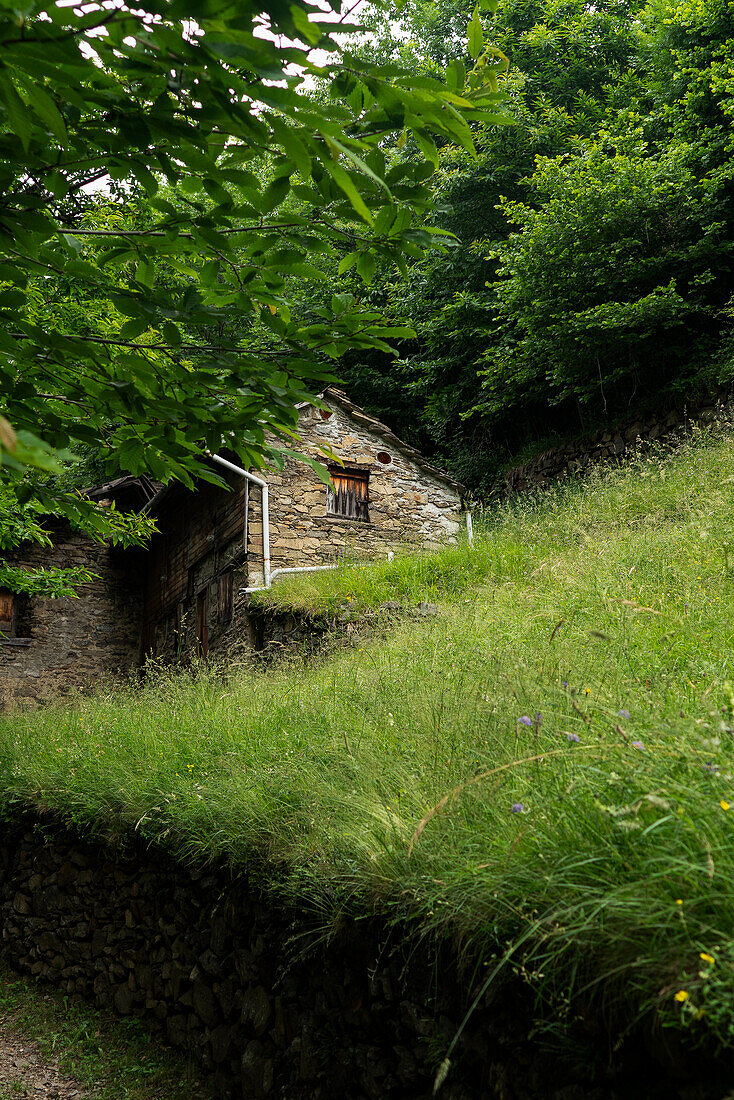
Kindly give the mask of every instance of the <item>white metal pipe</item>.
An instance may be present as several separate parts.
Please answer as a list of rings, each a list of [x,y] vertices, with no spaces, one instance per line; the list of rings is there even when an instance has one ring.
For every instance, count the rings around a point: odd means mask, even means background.
[[[245,470],[241,467],[234,464],[218,455],[209,453],[209,457],[218,464],[241,476],[263,488],[267,488],[267,482],[250,472]]]
[[[473,546],[474,544],[473,521],[471,512],[467,511],[466,516],[466,522],[468,542],[469,546]]]
[[[271,583],[270,560],[269,500],[269,488],[267,482],[241,467],[234,464],[218,455],[210,454],[211,459],[219,465],[241,476],[260,487],[262,492],[263,564],[264,587],[269,588]]]
[[[271,580],[279,575],[295,573],[302,573],[315,571],[334,570],[338,568],[337,564],[327,564],[327,565],[295,567],[278,567],[271,572]]]
[[[273,581],[276,577],[284,574],[301,573],[328,570],[333,570],[339,567],[335,564],[328,565],[297,567],[279,567],[271,571],[270,576],[270,584],[266,587],[271,587]],[[239,589],[239,594],[246,594],[254,592],[265,591],[264,587],[249,587]]]
[[[270,534],[269,527],[269,490],[267,484],[263,484],[262,489],[263,533],[262,531],[263,545],[263,558],[264,580],[265,585],[268,589],[271,584]]]

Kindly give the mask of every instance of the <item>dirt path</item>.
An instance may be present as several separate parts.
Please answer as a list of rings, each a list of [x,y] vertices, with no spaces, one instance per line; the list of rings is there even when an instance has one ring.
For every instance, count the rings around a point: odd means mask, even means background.
[[[43,1058],[35,1042],[11,1030],[6,1019],[0,1016],[0,1100],[82,1100],[90,1095],[80,1084],[63,1075],[55,1064]]]

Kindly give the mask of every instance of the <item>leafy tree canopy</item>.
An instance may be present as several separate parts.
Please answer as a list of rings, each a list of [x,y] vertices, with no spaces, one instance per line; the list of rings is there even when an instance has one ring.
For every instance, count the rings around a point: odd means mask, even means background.
[[[533,426],[522,411],[519,425],[507,386],[507,416],[501,397],[503,373],[497,369],[500,410],[491,415],[479,371],[506,361],[504,333],[498,326],[495,284],[499,267],[497,249],[513,230],[502,200],[537,207],[543,201],[532,185],[538,159],[578,153],[603,124],[641,92],[642,0],[617,0],[603,6],[585,0],[502,0],[492,22],[492,38],[512,62],[502,84],[515,125],[508,127],[476,125],[477,157],[472,158],[456,145],[445,149],[434,181],[434,224],[456,235],[455,245],[447,253],[432,253],[411,264],[409,280],[396,280],[390,267],[382,267],[368,293],[371,301],[415,327],[418,339],[401,341],[401,360],[393,364],[378,352],[350,351],[342,367],[349,390],[480,493],[490,488],[498,465]],[[391,55],[419,71],[434,72],[451,60],[471,64],[463,32],[463,14],[456,0],[412,0],[394,9],[392,21],[376,21],[377,46],[365,46],[374,54]],[[416,151],[409,140],[403,155],[411,158]],[[403,31],[395,36],[395,20]]]
[[[324,279],[318,259],[346,251],[363,282],[370,282],[378,259],[398,267],[436,244],[441,232],[424,224],[431,196],[427,181],[437,166],[436,140],[473,150],[472,124],[502,107],[495,73],[504,66],[486,47],[478,10],[473,17],[473,67],[452,69],[448,82],[392,64],[365,63],[348,46],[356,32],[336,7],[322,11],[301,0],[269,0],[253,8],[232,0],[149,0],[133,9],[100,1],[73,7],[48,0],[0,0],[0,478],[21,499],[32,496],[49,509],[125,536],[113,512],[102,524],[95,508],[58,490],[58,481],[26,478],[29,466],[54,473],[60,458],[83,446],[106,456],[113,468],[168,479],[213,478],[205,454],[226,445],[247,465],[260,465],[275,454],[266,437],[293,435],[296,404],[333,377],[332,362],[350,347],[389,349],[388,339],[405,334],[382,323],[380,314],[346,294],[327,294],[318,317],[303,318],[288,297],[287,282]],[[421,154],[395,165],[385,152],[408,132]],[[144,197],[148,216],[137,224],[128,217],[120,194]],[[89,217],[89,191],[98,188],[111,198],[101,216]],[[63,298],[95,307],[48,313],[46,305]],[[247,338],[255,324],[273,337],[252,347]],[[316,99],[308,90],[315,80],[327,91]]]
[[[709,392],[734,381],[731,276],[734,254],[732,172],[734,6],[727,0],[616,0],[603,4],[579,0],[501,0],[493,25],[493,39],[513,65],[504,83],[514,127],[477,127],[475,159],[454,145],[445,151],[435,182],[434,224],[454,232],[459,245],[445,254],[432,253],[411,264],[409,280],[398,282],[388,267],[382,267],[368,297],[416,329],[417,339],[401,341],[402,360],[392,365],[376,350],[350,352],[344,370],[351,393],[395,424],[482,495],[491,489],[500,467],[526,448],[550,446],[554,439]],[[393,56],[432,73],[450,58],[468,60],[456,0],[408,0]],[[387,53],[390,27],[383,23],[380,45]],[[405,157],[416,154],[409,140]]]
[[[730,347],[731,275],[734,251],[731,187],[733,169],[731,123],[734,106],[730,59],[734,42],[733,5],[717,0],[697,0],[694,4],[655,0],[640,13],[638,57],[646,76],[623,109],[609,115],[575,153],[539,159],[531,184],[531,201],[503,205],[516,230],[496,251],[500,277],[492,289],[495,314],[494,338],[487,346],[481,409],[492,419],[547,417],[548,405],[577,409],[594,422],[622,415],[637,402],[659,401],[664,392],[690,395],[731,379],[733,373]]]

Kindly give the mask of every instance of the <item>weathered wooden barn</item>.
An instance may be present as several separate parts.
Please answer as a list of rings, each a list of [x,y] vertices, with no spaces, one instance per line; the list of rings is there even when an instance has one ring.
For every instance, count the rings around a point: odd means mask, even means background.
[[[22,564],[85,565],[98,576],[73,599],[52,600],[0,594],[0,702],[47,699],[134,670],[148,656],[171,660],[255,647],[257,641],[249,604],[250,591],[269,586],[285,573],[330,567],[345,558],[381,556],[406,546],[430,549],[457,538],[460,526],[461,486],[334,388],[326,390],[321,405],[305,405],[299,409],[300,451],[323,462],[325,452],[333,484],[326,486],[312,468],[302,461],[288,460],[282,470],[255,474],[217,457],[217,470],[227,482],[227,489],[202,482],[192,491],[177,483],[158,489],[146,478],[121,478],[89,494],[101,503],[112,498],[118,508],[144,509],[155,517],[159,530],[146,549],[119,550],[57,528],[53,552],[33,546],[15,556]]]

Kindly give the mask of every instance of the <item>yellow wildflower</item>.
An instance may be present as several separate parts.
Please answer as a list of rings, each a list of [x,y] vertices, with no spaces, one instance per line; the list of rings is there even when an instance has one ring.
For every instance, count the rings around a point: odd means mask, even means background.
[[[711,964],[715,963],[714,957],[709,954],[705,952],[701,952],[699,958],[705,962]]]
[[[674,999],[676,1002],[683,1003],[689,998],[689,993],[685,990],[680,990],[674,995]]]
[[[730,804],[726,801],[722,799],[721,801],[720,799],[720,806],[722,810],[727,811],[729,810],[730,806]]]
[[[675,904],[679,906],[682,906],[683,904],[683,899],[679,899],[676,899]]]

